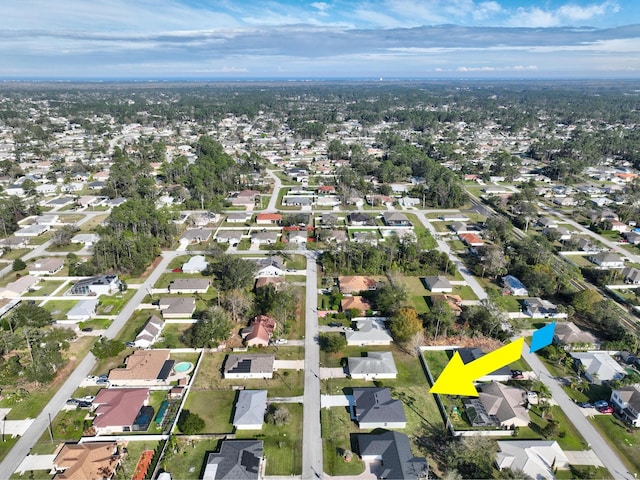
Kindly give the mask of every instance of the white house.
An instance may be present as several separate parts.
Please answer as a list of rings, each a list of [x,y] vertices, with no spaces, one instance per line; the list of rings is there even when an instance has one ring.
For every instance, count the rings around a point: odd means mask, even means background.
[[[164,320],[153,314],[147,321],[141,331],[139,332],[134,341],[135,346],[141,348],[150,348],[158,339],[164,326]]]
[[[92,277],[80,280],[71,288],[70,293],[73,295],[109,295],[119,291],[121,283],[117,275],[99,275],[101,276]]]
[[[230,354],[227,357],[224,367],[224,379],[261,379],[272,378],[274,368],[275,356],[267,354]]]
[[[98,304],[98,299],[86,299],[78,302],[67,314],[67,319],[72,322],[77,322],[84,321],[88,320],[92,318],[96,315],[96,311]]]
[[[613,390],[611,396],[610,401],[623,418],[629,423],[636,427],[640,427],[640,384],[637,384]]]
[[[569,459],[556,441],[552,440],[514,440],[512,441],[497,441],[499,450],[496,454],[496,464],[499,470],[510,469],[522,472],[532,478],[539,480],[545,479],[554,480],[555,478],[554,469],[565,470],[569,468]]]
[[[264,421],[264,417],[267,409],[267,390],[241,390],[239,393],[234,415],[233,424],[237,430],[261,430]]]
[[[349,376],[354,379],[374,380],[377,379],[395,379],[397,376],[397,369],[391,352],[368,352],[366,357],[347,357]]]
[[[195,255],[190,257],[188,261],[183,264],[182,268],[182,272],[191,274],[203,272],[208,267],[208,263],[203,255]]]
[[[576,364],[579,368],[583,369],[585,378],[590,382],[596,384],[603,384],[601,383],[620,379],[626,375],[625,369],[614,360],[612,356],[605,352],[571,352],[570,354]]]
[[[390,345],[392,338],[389,332],[384,325],[385,318],[375,317],[358,317],[353,319],[356,324],[357,329],[353,331],[349,331],[345,332],[348,345]]]
[[[595,264],[601,269],[611,269],[624,268],[625,264],[621,256],[617,254],[610,252],[601,252],[597,254],[590,257],[589,260]]]

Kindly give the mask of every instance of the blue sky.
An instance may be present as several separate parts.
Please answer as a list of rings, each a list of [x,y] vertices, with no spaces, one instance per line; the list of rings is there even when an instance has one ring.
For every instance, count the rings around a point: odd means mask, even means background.
[[[562,78],[581,77],[640,78],[640,0],[549,0],[536,2],[516,0],[341,0],[309,1],[277,0],[17,0],[1,2],[0,11],[0,78],[49,78],[72,79],[149,78],[239,79],[264,78]]]

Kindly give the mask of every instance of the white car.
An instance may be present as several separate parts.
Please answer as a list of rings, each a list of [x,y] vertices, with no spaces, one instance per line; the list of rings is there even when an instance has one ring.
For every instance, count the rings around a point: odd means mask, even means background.
[[[288,343],[288,340],[284,338],[280,338],[275,341],[276,344],[284,344]]]

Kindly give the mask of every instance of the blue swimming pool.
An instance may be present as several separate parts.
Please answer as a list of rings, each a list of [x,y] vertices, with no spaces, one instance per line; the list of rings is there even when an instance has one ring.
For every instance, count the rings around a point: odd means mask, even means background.
[[[176,364],[175,364],[173,368],[176,373],[183,373],[188,371],[193,368],[193,364],[190,362],[181,362]]]

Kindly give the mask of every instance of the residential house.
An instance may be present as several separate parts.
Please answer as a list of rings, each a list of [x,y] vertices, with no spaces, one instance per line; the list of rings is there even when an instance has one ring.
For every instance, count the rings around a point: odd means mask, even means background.
[[[580,238],[576,241],[576,245],[579,250],[588,253],[592,254],[596,254],[600,251],[598,247],[597,247],[589,240],[585,238]]]
[[[92,247],[101,237],[97,234],[93,234],[89,233],[85,234],[80,233],[75,235],[71,240],[71,244],[82,244],[86,248]]]
[[[507,366],[502,366],[494,371],[477,379],[479,381],[485,382],[496,381],[507,381],[511,379],[511,369]],[[484,356],[485,354],[480,348],[461,348],[457,350],[463,363],[466,364],[470,363]]]
[[[449,280],[444,276],[428,276],[424,278],[424,282],[430,291],[436,293],[450,293],[454,290]]]
[[[376,290],[378,285],[378,281],[372,278],[364,276],[340,276],[338,279],[339,292],[346,295],[366,291]]]
[[[251,216],[251,212],[232,212],[228,213],[225,221],[229,223],[246,223],[250,220]]]
[[[238,430],[261,430],[264,421],[264,417],[267,409],[267,390],[240,390],[235,407],[233,422],[234,427]]]
[[[569,354],[574,360],[574,364],[579,372],[584,372],[584,377],[590,382],[598,385],[623,378],[626,374],[625,369],[614,360],[612,356],[605,352],[573,352]]]
[[[625,267],[622,272],[623,277],[626,284],[631,284],[636,285],[640,284],[640,270],[634,267]]]
[[[218,453],[209,453],[207,457],[202,480],[257,480],[263,478],[263,441],[259,440],[223,440]]]
[[[117,471],[121,464],[122,459],[120,455],[117,442],[103,442],[71,443],[62,443],[54,453],[53,467],[51,471],[55,472],[53,480],[110,480],[114,478]]]
[[[69,310],[67,314],[67,320],[74,323],[88,320],[95,317],[98,304],[98,299],[87,299],[80,301]]]
[[[25,276],[18,278],[13,282],[8,283],[6,287],[0,287],[0,299],[13,299],[18,298],[32,289],[39,282],[40,278],[29,275],[25,275]]]
[[[168,380],[175,362],[169,359],[170,351],[167,349],[149,349],[147,350],[136,350],[125,359],[125,366],[113,369],[109,372],[108,379],[111,386],[134,387],[146,387],[165,386],[169,384]]]
[[[320,225],[324,227],[329,226],[327,227],[332,227],[337,226],[340,220],[338,216],[332,213],[323,213],[320,219]]]
[[[355,243],[370,244],[368,245],[377,246],[378,244],[379,238],[378,234],[376,230],[370,230],[366,231],[356,231],[352,232],[352,241]]]
[[[237,246],[240,242],[242,240],[243,232],[238,230],[218,230],[216,235],[215,240],[220,243],[227,243],[233,246]]]
[[[169,284],[168,289],[169,293],[174,294],[185,294],[206,293],[210,286],[210,280],[207,278],[179,278],[174,280]]]
[[[164,320],[153,314],[145,323],[141,331],[139,332],[134,341],[135,346],[139,348],[150,348],[159,338],[165,324]]]
[[[0,240],[0,245],[5,251],[15,249],[20,249],[25,248],[29,245],[30,241],[27,237],[8,237]]]
[[[552,201],[554,204],[563,207],[575,206],[577,203],[576,199],[572,197],[554,197]]]
[[[395,379],[397,376],[397,369],[391,352],[368,352],[366,357],[349,357],[347,358],[349,376],[354,379],[372,380],[381,379]]]
[[[382,214],[385,225],[389,226],[398,227],[411,227],[412,225],[405,214],[395,211],[389,211]]]
[[[70,294],[75,295],[94,295],[98,296],[103,295],[110,295],[120,290],[121,283],[117,275],[99,275],[101,276],[92,277],[78,281],[70,290]]]
[[[232,206],[237,206],[254,207],[256,200],[259,196],[259,192],[255,190],[243,190],[236,193],[229,199]]]
[[[391,397],[391,393],[388,388],[368,387],[366,388],[353,388],[353,403],[351,407],[351,418],[357,422],[360,429],[389,428],[406,428],[406,418],[403,406],[402,401]]]
[[[212,234],[213,230],[209,228],[197,228],[193,229],[189,229],[185,231],[180,240],[185,241],[189,243],[198,243],[207,242],[210,238]]]
[[[372,305],[368,300],[361,296],[349,296],[342,299],[340,303],[340,311],[345,312],[352,310],[357,310],[359,315],[365,315],[367,311],[372,310]]]
[[[381,433],[360,434],[356,436],[359,454],[364,462],[379,462],[371,465],[375,471],[374,476],[381,479],[423,480],[427,478],[428,472],[427,460],[423,457],[416,457],[412,455],[409,439],[405,434],[393,431],[385,431]]]
[[[288,242],[294,244],[306,244],[307,242],[307,235],[306,231],[302,230],[298,230],[294,231],[289,231],[287,234]]]
[[[523,299],[524,313],[525,313],[533,318],[566,318],[568,314],[559,312],[557,306],[551,302],[537,297],[532,297]]]
[[[273,377],[274,364],[275,358],[273,354],[229,354],[225,362],[223,375],[225,379],[269,379]]]
[[[259,269],[255,277],[271,277],[284,276],[286,273],[286,268],[284,260],[281,256],[277,255],[272,255],[267,258],[259,262]]]
[[[356,226],[375,225],[375,220],[369,215],[365,213],[357,212],[353,212],[348,215],[349,222],[352,226]]]
[[[313,203],[313,199],[310,197],[298,195],[291,196],[285,196],[282,201],[282,205],[286,206],[312,207]]]
[[[640,427],[640,384],[636,384],[612,390],[610,401],[625,421],[636,427]]]
[[[464,400],[466,413],[473,426],[500,426],[504,428],[509,428],[517,426],[526,427],[530,422],[529,414],[525,407],[526,399],[526,395],[524,390],[516,387],[510,387],[498,382],[493,382],[479,386],[479,397]]]
[[[581,329],[572,322],[556,322],[554,330],[554,343],[562,345],[567,349],[574,349],[578,347],[583,347],[584,349],[595,348],[598,340],[594,335]]]
[[[265,231],[261,232],[253,232],[251,235],[251,243],[261,245],[267,245],[276,244],[278,237],[278,232],[274,231]]]
[[[557,442],[554,440],[514,440],[512,441],[497,441],[499,451],[496,454],[496,465],[499,470],[510,469],[519,473],[521,472],[530,478],[538,480],[546,479],[555,480],[555,470],[567,470],[569,467],[569,459]]]
[[[357,328],[353,331],[346,331],[345,334],[348,345],[357,345],[361,346],[368,345],[390,345],[392,338],[389,332],[385,327],[384,318],[376,317],[358,317],[353,319]]]
[[[616,231],[620,233],[625,233],[630,231],[631,227],[628,225],[618,220],[612,220],[611,223],[611,229],[612,231]]]
[[[458,236],[462,242],[463,242],[469,246],[473,247],[482,246],[484,245],[484,243],[480,237],[473,233],[465,233],[458,235]]]
[[[538,225],[544,229],[551,229],[558,228],[558,224],[556,220],[548,217],[540,217],[537,222]]]
[[[96,434],[100,435],[136,431],[142,431],[147,430],[142,425],[138,426],[136,420],[142,408],[149,404],[149,388],[102,388],[97,394],[92,403],[94,417],[93,422],[93,426],[96,430]]]
[[[271,317],[264,315],[259,315],[252,319],[249,326],[242,330],[241,334],[246,346],[268,346],[270,340],[273,334],[273,332],[276,326],[276,321]]]
[[[399,204],[404,207],[415,207],[420,205],[421,204],[421,200],[419,198],[415,197],[403,196],[398,201]]]
[[[528,292],[526,288],[519,279],[511,275],[506,276],[502,277],[502,281],[505,289],[504,289],[503,293],[511,294],[517,296],[528,296]]]
[[[635,245],[640,244],[640,232],[635,231],[626,233],[625,237],[629,244],[631,244]]]
[[[285,281],[284,277],[258,277],[255,282],[254,289],[258,289],[264,287],[268,285],[273,285],[276,290],[282,285]]]
[[[191,297],[164,297],[159,300],[159,308],[164,319],[173,318],[191,318],[196,308],[195,298]]]
[[[348,240],[348,236],[346,231],[338,229],[332,229],[324,232],[324,242],[334,242],[338,244],[346,243]]]
[[[64,266],[64,260],[60,258],[44,258],[37,261],[28,267],[29,274],[35,276],[41,276],[54,275],[62,270]]]
[[[445,214],[439,218],[442,219],[440,220],[447,222],[467,222],[471,219],[465,214],[461,213],[452,213],[448,214]]]
[[[272,225],[279,225],[282,220],[282,215],[279,213],[260,213],[256,215],[256,223],[263,225],[267,224]]]
[[[196,273],[201,273],[207,269],[208,265],[204,255],[195,255],[190,257],[188,261],[183,264],[181,269],[183,273],[195,274]]]
[[[470,233],[474,230],[466,224],[468,223],[460,222],[453,222],[453,223],[449,225],[450,231],[451,229],[454,233],[458,235],[466,233]]]
[[[599,269],[611,269],[624,268],[624,262],[621,256],[615,253],[611,252],[601,252],[597,254],[590,257],[589,260],[593,263],[597,265]]]

